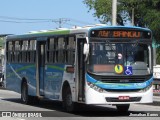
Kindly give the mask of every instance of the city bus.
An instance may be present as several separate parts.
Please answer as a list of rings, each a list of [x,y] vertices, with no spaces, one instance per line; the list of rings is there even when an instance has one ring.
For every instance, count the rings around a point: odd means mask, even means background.
[[[117,110],[122,111],[128,111],[131,103],[151,103],[153,100],[153,89],[152,85],[153,79],[153,69],[152,31],[146,28],[117,26],[98,26],[88,26],[79,28],[50,30],[33,32],[21,35],[12,35],[7,37],[5,46],[6,58],[5,85],[7,89],[12,90],[21,94],[21,99],[23,103],[28,104],[36,102],[40,99],[46,99],[58,101],[62,101],[64,109],[69,112],[74,111],[79,103],[90,105],[105,105],[107,104],[116,106]]]

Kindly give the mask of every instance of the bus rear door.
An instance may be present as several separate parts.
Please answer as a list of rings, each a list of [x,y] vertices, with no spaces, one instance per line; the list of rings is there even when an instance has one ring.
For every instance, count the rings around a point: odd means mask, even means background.
[[[44,74],[45,70],[45,60],[46,46],[46,42],[47,38],[39,38],[37,41],[37,57],[36,61],[37,59],[36,65],[37,63],[36,67],[37,65],[36,80],[36,86],[37,84],[36,89],[37,96],[44,96],[44,78],[45,72]]]

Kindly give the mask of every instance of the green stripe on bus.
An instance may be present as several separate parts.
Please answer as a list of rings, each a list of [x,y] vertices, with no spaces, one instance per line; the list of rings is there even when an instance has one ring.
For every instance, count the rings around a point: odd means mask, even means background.
[[[35,67],[35,65],[31,65],[29,66],[25,66],[16,70],[16,72],[18,72],[32,67]]]
[[[16,73],[29,68],[35,67],[35,65],[28,65],[30,66],[25,66],[15,70]],[[13,71],[12,73],[11,73],[5,77],[9,77],[15,74]]]
[[[44,35],[56,35],[69,34],[70,32],[70,30],[54,30],[52,31],[41,32],[29,33],[33,35],[39,34]]]
[[[29,66],[25,66],[15,70],[16,73],[21,71],[24,70],[28,69],[29,68],[35,67],[35,65],[31,65]],[[66,71],[64,68],[56,66],[53,66],[49,65],[48,68],[56,69],[57,70]],[[7,77],[9,77],[15,74],[14,72],[11,73],[6,76]]]
[[[48,68],[57,69],[57,70],[66,71],[65,69],[61,67],[48,65]]]

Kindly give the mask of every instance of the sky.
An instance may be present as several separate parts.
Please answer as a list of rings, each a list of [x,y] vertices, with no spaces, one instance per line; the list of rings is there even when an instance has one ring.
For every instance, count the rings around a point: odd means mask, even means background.
[[[71,28],[76,25],[77,26],[83,26],[91,24],[96,24],[100,22],[94,17],[93,16],[93,11],[89,12],[87,11],[89,10],[85,4],[84,5],[83,0],[0,0],[0,34],[21,34],[26,33],[30,31],[49,30],[59,28],[59,24],[55,21],[59,20],[59,18],[63,18],[63,20],[68,20],[65,22],[63,21],[62,27],[65,28]]]

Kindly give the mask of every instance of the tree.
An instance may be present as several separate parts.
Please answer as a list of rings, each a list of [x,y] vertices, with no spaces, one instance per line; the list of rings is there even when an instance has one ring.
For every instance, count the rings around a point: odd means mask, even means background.
[[[155,41],[153,42],[160,44],[160,4],[160,0],[116,0],[118,1],[117,6],[117,24],[120,25],[125,25],[126,20],[127,21],[131,21],[132,12],[134,9],[134,25],[137,26],[150,28],[152,30],[154,39]],[[89,11],[92,10],[94,10],[94,17],[98,18],[101,23],[106,23],[111,22],[112,10],[112,0],[83,0],[83,3],[86,4],[89,9]],[[156,51],[157,51],[157,63],[160,64],[160,46],[158,45],[159,46]]]
[[[160,27],[160,0],[118,0],[117,9],[117,24],[120,25],[125,25],[126,20],[127,21],[131,21],[132,11],[133,9],[134,11],[134,24],[135,26],[146,27],[150,28],[153,32],[154,37],[156,40],[156,42],[160,42],[160,33],[159,35]],[[111,22],[111,20],[112,0],[83,0],[84,4],[86,4],[89,9],[89,11],[92,10],[94,10],[94,17],[97,17],[101,23],[104,23]]]

